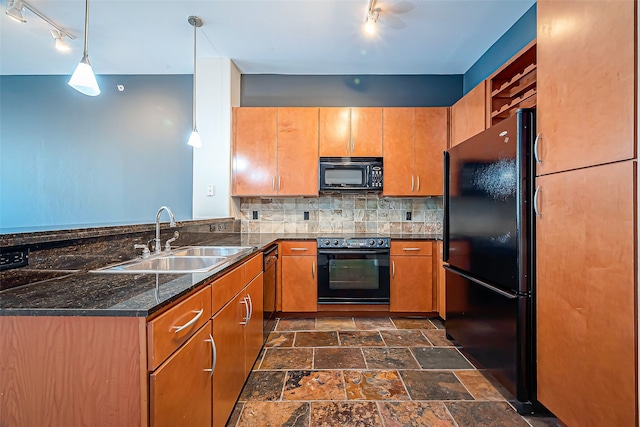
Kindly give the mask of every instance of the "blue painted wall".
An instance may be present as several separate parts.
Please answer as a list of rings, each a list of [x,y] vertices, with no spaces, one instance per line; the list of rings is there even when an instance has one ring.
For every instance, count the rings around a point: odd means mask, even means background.
[[[294,107],[307,106],[365,107],[370,106],[404,106],[427,107],[450,106],[462,96],[463,75],[255,75],[243,75],[241,82],[241,106],[290,106]]]
[[[515,24],[484,53],[464,75],[463,81],[464,95],[478,84],[489,76],[530,42],[536,38],[537,32],[536,5],[534,4]]]
[[[97,76],[103,93],[97,97],[88,97],[77,92],[67,85],[68,76],[0,76],[0,233],[71,228],[99,225],[153,223],[159,206],[168,205],[179,219],[190,219],[192,215],[192,149],[186,145],[192,122],[192,75],[157,76],[137,75],[133,76]],[[118,83],[125,86],[123,93],[117,90]]]

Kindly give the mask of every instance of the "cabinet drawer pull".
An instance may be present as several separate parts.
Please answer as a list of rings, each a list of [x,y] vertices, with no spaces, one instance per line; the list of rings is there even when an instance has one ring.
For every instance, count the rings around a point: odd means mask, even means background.
[[[290,248],[291,251],[306,251],[309,249],[307,248]]]
[[[172,328],[176,328],[175,333],[177,333],[194,324],[200,318],[203,313],[203,309],[200,309],[192,319],[183,325],[181,326],[175,326]]]
[[[414,176],[412,176],[411,179],[411,190],[413,193],[414,189]]]
[[[392,261],[392,277],[395,278],[395,261]]]
[[[403,251],[419,251],[422,249],[418,247],[409,247],[407,248],[403,248]]]
[[[538,196],[540,192],[540,186],[538,186],[535,191],[533,201],[534,212],[537,217],[541,217],[542,216],[540,212],[539,213],[538,202]]]
[[[316,262],[312,261],[312,278],[315,278],[315,263]]]
[[[417,179],[417,191],[420,191],[420,178],[418,174]]]
[[[244,320],[240,322],[240,325],[244,325],[246,327],[247,323],[248,325],[249,317],[249,306],[247,298],[248,297],[244,297],[240,303],[245,305],[245,316]]]
[[[211,378],[214,372],[217,361],[217,348],[215,344],[215,341],[211,334],[209,334],[210,339],[206,340],[206,342],[210,342],[211,343],[212,351],[212,361],[211,368],[209,369],[205,369],[205,371],[210,372],[210,378]]]
[[[536,136],[534,143],[534,155],[535,161],[539,164],[540,164],[543,162],[540,160],[538,148],[539,146],[539,140],[541,139],[541,135],[539,132]]]

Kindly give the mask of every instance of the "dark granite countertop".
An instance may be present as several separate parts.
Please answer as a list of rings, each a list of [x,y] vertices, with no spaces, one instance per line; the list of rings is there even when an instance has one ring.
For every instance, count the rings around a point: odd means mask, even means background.
[[[0,280],[17,280],[24,284],[0,292],[0,315],[47,316],[129,316],[146,317],[158,311],[237,265],[252,254],[263,250],[279,240],[308,240],[320,237],[360,237],[356,234],[331,233],[279,234],[247,234],[233,233],[217,235],[203,232],[201,242],[191,242],[188,246],[199,245],[238,246],[254,246],[252,252],[233,263],[213,272],[181,274],[120,274],[91,272],[95,265],[74,270],[61,270],[22,268],[0,272]],[[441,235],[413,234],[384,235],[399,240],[441,240]],[[376,235],[366,234],[367,237],[378,237],[383,235]]]

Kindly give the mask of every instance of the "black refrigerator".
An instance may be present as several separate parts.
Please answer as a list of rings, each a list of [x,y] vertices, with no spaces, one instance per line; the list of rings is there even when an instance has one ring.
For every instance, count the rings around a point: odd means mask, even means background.
[[[459,144],[445,152],[444,243],[444,260],[448,262],[446,269],[446,334],[455,340],[473,363],[493,376],[514,396],[512,402],[520,414],[530,413],[539,408],[536,401],[534,272],[535,266],[535,225],[533,207],[535,168],[532,151],[535,134],[535,109],[520,109],[512,116]]]

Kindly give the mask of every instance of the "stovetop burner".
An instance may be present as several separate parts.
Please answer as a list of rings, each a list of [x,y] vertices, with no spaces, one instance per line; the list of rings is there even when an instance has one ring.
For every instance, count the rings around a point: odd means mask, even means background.
[[[346,238],[328,237],[323,237],[317,238],[317,248],[336,248],[341,249],[348,248],[346,249],[361,248],[390,248],[390,237],[382,237],[372,236],[370,237],[350,237]]]

